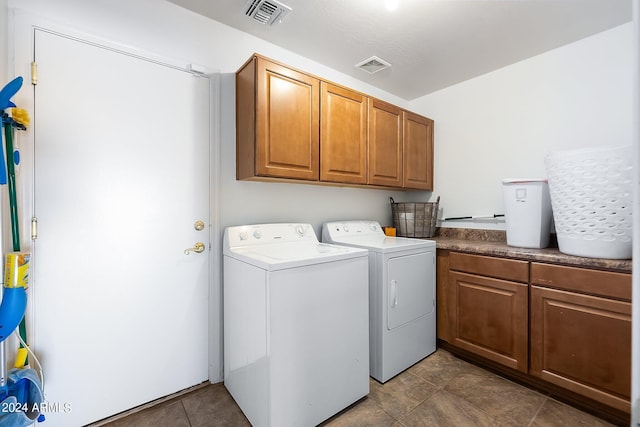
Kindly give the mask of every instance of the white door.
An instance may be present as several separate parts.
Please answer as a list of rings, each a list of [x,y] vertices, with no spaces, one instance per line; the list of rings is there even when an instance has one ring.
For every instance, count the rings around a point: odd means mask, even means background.
[[[38,236],[33,245],[32,289],[34,344],[45,370],[45,391],[48,402],[69,406],[71,410],[46,413],[48,426],[71,426],[89,423],[208,380],[208,296],[210,245],[209,80],[182,70],[74,39],[36,29],[35,34],[35,59],[38,65],[38,83],[35,88],[34,129],[35,150],[34,215],[38,222]],[[204,253],[184,253],[197,242],[205,243]],[[196,220],[205,223],[204,230],[196,231]]]
[[[434,267],[434,252],[421,252],[419,253],[389,258],[388,263],[388,296],[387,315],[388,320],[387,329],[391,330],[404,325],[421,317],[432,313],[435,309],[435,292]]]

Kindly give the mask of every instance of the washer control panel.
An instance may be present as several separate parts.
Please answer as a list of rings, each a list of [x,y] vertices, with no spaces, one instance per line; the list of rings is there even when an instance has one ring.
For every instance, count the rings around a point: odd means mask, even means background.
[[[384,232],[377,221],[341,221],[337,222],[324,223],[323,227],[323,241],[332,241],[347,237],[372,236],[384,236]]]
[[[275,224],[261,224],[229,227],[225,230],[224,243],[227,247],[240,247],[289,242],[319,242],[311,224],[295,223],[277,223]]]

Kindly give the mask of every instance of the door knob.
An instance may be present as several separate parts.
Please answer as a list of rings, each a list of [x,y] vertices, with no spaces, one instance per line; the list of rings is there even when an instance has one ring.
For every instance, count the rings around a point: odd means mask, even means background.
[[[185,255],[189,255],[190,252],[202,253],[205,249],[205,247],[204,243],[200,242],[196,242],[194,246],[195,247],[189,248],[184,251]]]

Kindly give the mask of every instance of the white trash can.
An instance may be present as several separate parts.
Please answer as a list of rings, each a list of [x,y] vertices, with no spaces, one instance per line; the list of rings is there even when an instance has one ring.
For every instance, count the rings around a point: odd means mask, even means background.
[[[510,246],[530,248],[544,248],[548,246],[550,237],[552,212],[547,179],[503,179],[503,186],[507,244]]]

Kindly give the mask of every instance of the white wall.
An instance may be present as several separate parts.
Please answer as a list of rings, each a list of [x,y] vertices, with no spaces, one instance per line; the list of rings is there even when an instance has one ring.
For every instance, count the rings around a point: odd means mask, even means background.
[[[93,39],[97,37],[132,48],[187,64],[194,63],[220,74],[220,104],[215,114],[219,123],[214,151],[219,153],[216,173],[219,177],[219,199],[214,199],[218,216],[218,240],[225,226],[250,223],[297,221],[311,223],[319,233],[323,221],[360,218],[374,219],[388,225],[391,216],[388,198],[392,196],[398,201],[427,201],[431,193],[420,191],[402,192],[381,190],[317,186],[296,184],[241,182],[235,181],[235,117],[234,72],[255,52],[262,54],[343,85],[348,86],[384,100],[405,107],[405,101],[295,54],[166,2],[155,0],[6,0],[0,0],[0,24],[6,22],[7,4],[21,16],[35,16],[34,21],[46,20],[57,27],[68,27],[72,30],[87,33]],[[220,277],[213,276],[211,303],[211,380],[218,381],[222,379],[221,350],[221,290]],[[1,62],[10,75],[28,75],[30,59],[8,66],[4,58]],[[4,49],[11,42],[6,25],[0,25],[0,44]],[[4,51],[0,50],[2,58],[13,57],[13,45]],[[21,40],[15,43],[29,50],[28,40]],[[29,58],[28,53],[15,56],[21,58]],[[214,270],[220,275],[219,263]],[[219,255],[221,249],[217,247],[213,250]],[[14,100],[19,103],[20,92]],[[20,38],[27,38],[21,31]],[[122,78],[117,73],[113,78]]]
[[[640,359],[640,259],[638,255],[640,250],[640,223],[639,216],[635,214],[633,241],[633,270],[632,321],[632,361],[637,362],[632,364],[632,389],[631,398],[632,412],[631,417],[632,425],[640,425],[640,363],[637,363]],[[634,97],[633,114],[635,118],[634,135],[635,151],[634,149],[635,169],[634,202],[633,206],[634,212],[640,212],[640,119],[640,64],[640,6],[638,2],[633,2],[633,14],[634,18],[633,27],[634,48],[633,53],[633,69],[634,80],[633,91]]]
[[[8,61],[4,60],[7,58],[7,34],[5,30],[4,32],[0,32],[0,86],[3,87],[9,81],[8,74]],[[7,0],[0,0],[0,28],[7,28],[8,24],[7,7]]]
[[[328,220],[360,218],[376,219],[387,225],[392,218],[387,198],[391,195],[398,201],[427,201],[431,193],[414,191],[408,192],[271,183],[239,182],[235,180],[235,107],[233,74],[255,51],[322,77],[348,86],[401,106],[406,106],[406,101],[369,86],[359,81],[249,35],[187,11],[169,3],[150,0],[99,0],[88,2],[80,0],[9,0],[10,5],[33,12],[55,21],[95,35],[172,58],[184,59],[186,63],[196,63],[210,70],[222,73],[221,88],[223,95],[221,105],[221,181],[220,220],[222,226],[261,222],[298,221],[312,223],[318,232],[322,223]]]
[[[376,89],[324,66],[218,23],[189,12],[169,3],[150,0],[97,0],[90,2],[79,0],[0,0],[14,7],[31,11],[63,24],[131,46],[198,64],[222,73],[221,156],[221,226],[243,223],[299,220],[312,223],[318,231],[321,222],[331,219],[365,217],[389,223],[388,195],[393,195],[396,200],[429,200],[431,192],[392,193],[388,191],[235,181],[233,168],[235,153],[233,79],[231,75],[254,51],[431,117],[435,120],[435,195],[440,195],[445,217],[504,213],[500,180],[506,177],[545,177],[543,155],[550,150],[605,144],[628,144],[631,140],[631,48],[631,23],[409,102]],[[502,224],[475,223],[471,226],[483,228],[502,228]]]
[[[286,184],[235,182],[234,100],[233,73],[252,53],[257,52],[428,116],[436,120],[436,145],[435,195],[441,195],[446,216],[461,216],[503,212],[500,182],[503,177],[528,177],[545,176],[543,157],[547,150],[599,144],[630,144],[632,136],[632,57],[631,24],[625,25],[424,97],[409,103],[307,59],[162,1],[150,0],[0,0],[0,28],[7,29],[6,5],[35,13],[62,25],[165,56],[199,64],[221,73],[220,152],[220,226],[252,222],[303,221],[313,223],[317,230],[323,221],[344,218],[374,218],[387,223],[390,217],[387,198],[391,195],[398,201],[430,199],[431,192],[392,193],[387,191]],[[0,77],[10,76],[5,58],[12,55],[6,49],[8,39],[7,30],[0,30]],[[493,227],[493,224],[468,224],[479,227]],[[18,69],[26,69],[27,64],[18,64]]]
[[[502,178],[546,178],[544,156],[549,151],[599,145],[631,145],[634,119],[632,112],[633,47],[632,24],[628,23],[610,30],[417,99],[410,103],[410,108],[435,119],[435,194],[440,194],[445,217],[453,217],[504,213],[501,183]],[[504,223],[497,227],[477,223],[467,225],[482,228],[504,228]],[[450,222],[456,226],[462,223]]]

